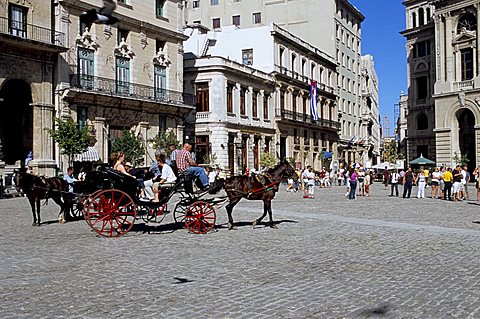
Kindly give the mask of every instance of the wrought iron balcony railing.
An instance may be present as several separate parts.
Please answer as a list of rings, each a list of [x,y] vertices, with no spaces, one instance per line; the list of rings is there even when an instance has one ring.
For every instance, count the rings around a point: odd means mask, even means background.
[[[290,111],[291,110],[276,110],[276,115],[283,120],[287,120],[316,125],[320,127],[327,128],[340,129],[340,124],[339,122],[326,119],[313,120],[310,115],[302,113]]]
[[[71,76],[70,83],[71,87],[91,92],[108,94],[121,97],[130,97],[138,99],[148,100],[158,102],[172,104],[184,104],[190,106],[195,106],[194,96],[191,94],[144,85],[100,77],[81,74],[72,74]]]
[[[275,65],[275,72],[282,74],[291,78],[305,83],[309,85],[310,85],[310,80],[308,77],[297,72],[293,72],[285,67],[283,66]],[[317,82],[317,89],[319,92],[323,92],[332,94],[336,94],[336,90],[332,87],[326,85],[322,83]]]
[[[0,33],[4,34],[8,34],[14,36],[25,39],[58,46],[65,47],[65,34],[61,32],[56,31],[47,28],[12,20],[4,17],[0,17]]]

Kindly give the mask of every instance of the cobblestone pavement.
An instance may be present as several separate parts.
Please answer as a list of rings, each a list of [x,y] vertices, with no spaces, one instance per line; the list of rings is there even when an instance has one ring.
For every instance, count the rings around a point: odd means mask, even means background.
[[[60,225],[54,221],[59,208],[52,203],[43,207],[43,220],[48,223],[33,228],[26,198],[0,200],[0,318],[377,318],[480,318],[480,250],[480,225],[471,222],[480,219],[479,208],[475,202],[464,201],[456,203],[430,199],[405,199],[392,197],[378,184],[374,184],[372,196],[350,201],[345,199],[343,187],[316,190],[316,199],[303,199],[300,194],[280,192],[273,203],[274,217],[279,224],[278,230],[260,226],[253,229],[250,224],[261,212],[262,203],[243,201],[234,209],[234,220],[239,223],[236,230],[230,231],[225,228],[226,214],[223,208],[218,213],[218,230],[205,235],[189,234],[185,229],[173,230],[168,223],[174,219],[168,215],[165,225],[147,233],[141,224],[124,237],[111,239],[96,237],[83,220]]]

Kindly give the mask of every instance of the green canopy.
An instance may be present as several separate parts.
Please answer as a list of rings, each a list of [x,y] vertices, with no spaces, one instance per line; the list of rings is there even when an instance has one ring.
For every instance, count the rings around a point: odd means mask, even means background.
[[[423,157],[423,154],[421,154],[420,157],[417,158],[409,162],[410,165],[435,165],[435,162],[426,158]]]

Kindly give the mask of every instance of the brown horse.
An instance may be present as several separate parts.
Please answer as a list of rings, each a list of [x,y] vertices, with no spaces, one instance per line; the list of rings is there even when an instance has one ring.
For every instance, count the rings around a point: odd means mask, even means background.
[[[15,182],[17,190],[23,192],[28,199],[32,210],[33,218],[32,226],[40,226],[41,222],[40,213],[40,200],[50,198],[54,200],[61,208],[59,215],[63,213],[66,220],[68,220],[69,211],[67,203],[69,200],[67,196],[68,189],[68,185],[66,181],[56,177],[48,178],[35,176],[29,173],[22,167],[15,175]]]
[[[253,222],[253,226],[261,222],[268,212],[269,216],[270,222],[270,227],[276,228],[273,222],[271,206],[271,200],[275,197],[275,193],[278,191],[280,182],[285,178],[291,177],[297,181],[298,177],[292,166],[285,160],[283,160],[273,168],[269,169],[264,175],[244,176],[235,176],[230,178],[225,181],[224,188],[229,198],[229,202],[226,206],[228,217],[228,228],[233,230],[234,226],[232,215],[232,211],[235,205],[243,198],[250,200],[263,200],[264,204],[264,211],[262,215]]]

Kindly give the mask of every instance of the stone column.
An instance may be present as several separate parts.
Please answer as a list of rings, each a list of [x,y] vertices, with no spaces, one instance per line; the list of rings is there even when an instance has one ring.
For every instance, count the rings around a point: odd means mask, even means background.
[[[236,135],[234,142],[235,143],[234,154],[235,158],[234,162],[234,175],[238,175],[241,174],[242,170],[241,164],[242,158],[241,158],[243,154],[242,153],[242,149],[236,146],[242,144],[242,133],[240,132],[239,131]]]
[[[233,103],[233,113],[237,115],[238,116],[240,116],[240,95],[241,85],[240,83],[236,83],[234,87],[235,88],[232,93]]]
[[[445,50],[446,66],[446,80],[450,82],[454,82],[454,71],[455,73],[454,57],[453,59],[454,54],[453,49],[451,45],[446,45],[452,43],[453,38],[452,31],[454,30],[453,23],[453,18],[450,13],[446,13],[445,31],[445,37],[446,35],[444,46]]]
[[[93,124],[95,130],[95,134],[96,142],[94,146],[99,153],[100,161],[107,163],[108,161],[108,131],[106,125],[106,119],[102,117],[95,117]]]
[[[32,104],[33,110],[33,153],[34,159],[28,163],[38,174],[48,176],[55,176],[57,165],[53,156],[53,140],[44,128],[54,128],[54,114],[55,108],[53,104],[41,103],[36,103]]]
[[[436,80],[441,82],[444,78],[444,74],[442,66],[442,58],[443,58],[441,53],[442,51],[443,31],[443,27],[442,18],[440,15],[436,14],[434,15],[435,31],[435,44],[434,51],[436,63]]]
[[[141,134],[143,138],[143,141],[144,145],[147,146],[147,137],[149,126],[150,126],[149,122],[145,121],[143,121],[138,123],[139,127],[139,131]],[[149,157],[148,151],[148,147],[146,147],[145,147],[144,152],[144,164],[145,166],[149,165],[148,161]],[[154,159],[152,155],[150,155],[150,158]]]

